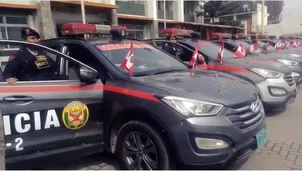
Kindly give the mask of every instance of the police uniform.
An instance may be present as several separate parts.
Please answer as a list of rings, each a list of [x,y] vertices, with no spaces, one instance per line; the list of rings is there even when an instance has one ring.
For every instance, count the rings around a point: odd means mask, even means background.
[[[176,46],[175,48],[171,43],[165,43],[163,49],[165,51],[170,54],[174,56],[176,56],[177,52]]]
[[[20,49],[16,54],[7,64],[3,73],[4,78],[6,79],[11,78],[15,78],[20,81],[33,81],[46,80],[59,79],[56,75],[56,65],[54,60],[49,57],[44,53],[39,51],[38,49],[34,49],[33,47],[29,47],[25,46],[20,48]],[[21,34],[24,39],[27,36],[36,36],[39,40],[40,36],[35,30],[34,30],[30,28],[25,28],[21,30]]]

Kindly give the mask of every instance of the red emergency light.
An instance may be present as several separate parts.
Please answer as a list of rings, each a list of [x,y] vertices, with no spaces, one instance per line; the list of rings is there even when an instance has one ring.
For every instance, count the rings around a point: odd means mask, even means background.
[[[268,38],[271,39],[276,39],[278,37],[275,35],[269,35]]]
[[[119,30],[128,31],[128,28],[125,26],[111,26],[111,30]]]
[[[168,28],[170,29],[165,29],[161,32],[167,36],[173,35],[176,36],[191,36],[190,34],[195,31],[191,30],[183,29],[172,28]]]
[[[228,33],[224,33],[214,32],[213,34],[212,32],[211,38],[214,39],[220,39],[218,38],[228,39],[232,38],[232,34]]]
[[[247,39],[251,36],[250,35],[243,33],[239,33],[237,35],[239,40],[240,39]]]
[[[127,28],[123,26],[115,26],[103,25],[93,24],[75,23],[65,23],[67,24],[63,24],[61,28],[62,35],[69,35],[88,34],[110,34],[110,31],[114,30],[127,31]]]
[[[259,34],[258,37],[258,39],[267,39],[268,37],[268,35],[266,34]]]

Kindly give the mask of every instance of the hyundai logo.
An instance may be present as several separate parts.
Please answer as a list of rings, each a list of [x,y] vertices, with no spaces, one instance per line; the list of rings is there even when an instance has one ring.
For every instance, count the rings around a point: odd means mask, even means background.
[[[251,104],[250,107],[251,111],[254,113],[258,112],[257,111],[257,106],[256,102],[255,102]]]

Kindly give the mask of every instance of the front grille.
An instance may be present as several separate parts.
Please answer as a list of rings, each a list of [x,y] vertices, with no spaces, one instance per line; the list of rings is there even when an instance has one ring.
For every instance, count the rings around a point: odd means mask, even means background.
[[[288,73],[283,75],[283,79],[287,82],[289,86],[293,86],[295,82],[294,78],[292,77],[291,73]]]
[[[251,104],[240,108],[234,109],[230,109],[230,110],[226,115],[227,119],[231,121],[236,127],[242,130],[246,129],[254,125],[261,120],[264,115],[262,103],[260,99],[258,98],[255,102]],[[255,108],[254,112],[252,111],[251,106],[253,104],[255,105],[254,110]]]

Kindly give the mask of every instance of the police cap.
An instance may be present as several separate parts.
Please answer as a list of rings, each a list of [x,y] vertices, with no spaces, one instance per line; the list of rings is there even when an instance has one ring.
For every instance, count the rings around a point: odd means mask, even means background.
[[[21,33],[21,37],[24,39],[29,36],[35,36],[39,39],[40,39],[40,35],[37,31],[32,28],[28,27],[24,27],[26,28],[22,28]]]

